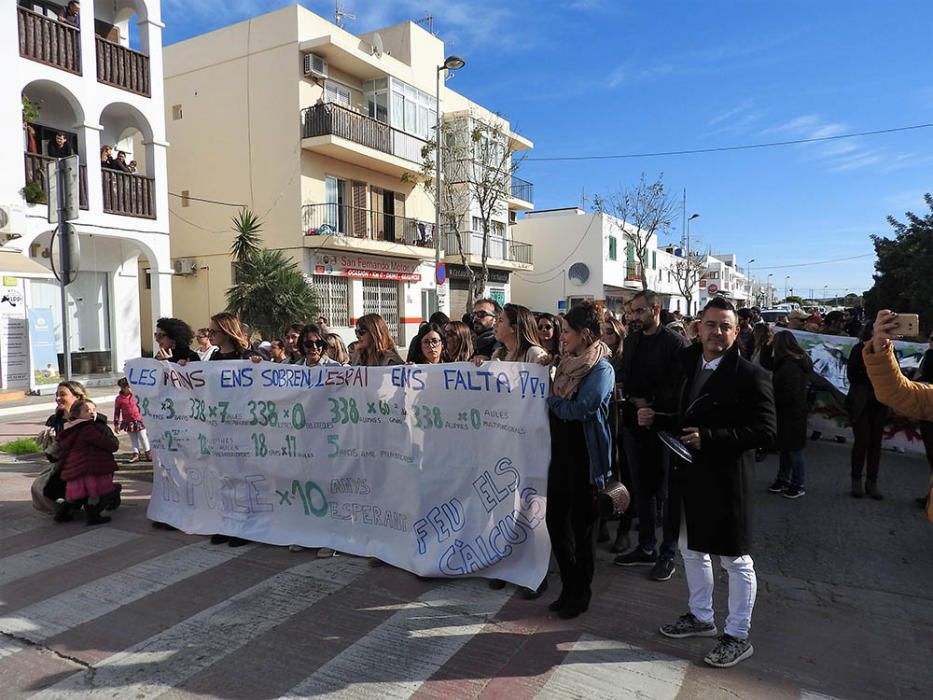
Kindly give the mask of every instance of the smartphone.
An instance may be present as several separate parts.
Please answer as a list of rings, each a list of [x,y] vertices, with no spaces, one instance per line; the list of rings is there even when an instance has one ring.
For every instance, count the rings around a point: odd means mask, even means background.
[[[920,332],[919,327],[919,318],[918,314],[907,313],[903,314],[898,313],[895,317],[895,326],[891,329],[894,334],[906,337],[912,337],[919,336]]]

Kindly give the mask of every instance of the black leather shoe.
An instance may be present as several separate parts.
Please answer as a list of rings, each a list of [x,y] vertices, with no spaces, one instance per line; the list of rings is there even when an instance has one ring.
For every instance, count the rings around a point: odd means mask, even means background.
[[[546,576],[537,589],[533,589],[522,587],[520,590],[521,597],[525,600],[535,600],[541,597],[548,587],[548,582]]]

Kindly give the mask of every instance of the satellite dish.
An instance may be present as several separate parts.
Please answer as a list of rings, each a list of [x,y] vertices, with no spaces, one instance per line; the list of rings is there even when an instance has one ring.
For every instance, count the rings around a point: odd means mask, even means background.
[[[590,276],[590,272],[589,267],[584,263],[579,262],[572,264],[568,271],[568,279],[572,282],[581,286],[587,282]]]
[[[383,40],[380,33],[376,32],[372,38],[372,51],[374,55],[380,58],[384,55],[384,45]]]

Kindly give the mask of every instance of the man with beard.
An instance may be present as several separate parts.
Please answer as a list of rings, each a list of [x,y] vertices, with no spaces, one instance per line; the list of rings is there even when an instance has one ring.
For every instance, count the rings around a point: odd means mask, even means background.
[[[479,358],[483,360],[489,360],[500,345],[495,337],[495,321],[502,309],[497,301],[487,298],[476,300],[471,314],[473,333],[474,359]]]
[[[728,575],[728,616],[717,646],[704,657],[705,663],[719,668],[731,667],[754,654],[748,636],[758,584],[750,552],[755,449],[769,447],[777,435],[776,416],[771,377],[766,370],[741,358],[736,341],[738,320],[733,304],[719,297],[711,299],[701,314],[700,343],[679,353],[682,380],[677,417],[657,415],[649,409],[639,410],[639,420],[650,425],[656,420],[666,428],[679,429],[681,443],[690,451],[691,462],[677,458],[671,484],[672,506],[683,510],[686,541],[681,546],[689,594],[689,611],[672,624],[663,625],[659,632],[668,637],[718,636],[713,607],[714,569],[710,555],[717,555]]]
[[[628,553],[617,556],[613,562],[622,567],[653,566],[650,576],[655,581],[668,581],[674,574],[680,513],[664,508],[667,495],[670,459],[651,424],[639,422],[638,409],[651,407],[655,412],[670,413],[676,408],[677,355],[688,342],[683,336],[660,324],[660,305],[653,290],[642,290],[632,299],[629,310],[629,332],[623,347],[622,381],[625,399],[622,408],[622,443],[629,466],[639,522],[638,545]],[[657,548],[656,522],[659,510],[662,514],[663,536],[659,552]]]

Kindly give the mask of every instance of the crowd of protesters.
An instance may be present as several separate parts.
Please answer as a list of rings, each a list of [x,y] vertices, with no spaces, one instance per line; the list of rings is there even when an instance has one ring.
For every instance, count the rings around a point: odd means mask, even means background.
[[[628,301],[619,316],[588,301],[555,316],[487,298],[476,301],[470,314],[455,322],[439,311],[422,323],[403,357],[384,318],[367,313],[355,322],[355,340],[347,347],[322,316],[315,323],[290,323],[278,338],[258,339],[233,313],[217,313],[197,332],[181,319],[161,318],[154,324],[155,359],[182,364],[201,361],[240,360],[313,366],[340,365],[384,366],[489,361],[535,363],[547,366],[551,380],[547,526],[562,588],[548,608],[563,619],[578,617],[590,607],[597,541],[609,542],[618,567],[650,567],[650,579],[668,581],[680,553],[689,589],[689,612],[659,630],[667,637],[718,636],[718,643],[704,659],[713,666],[730,667],[754,653],[748,637],[757,587],[750,533],[754,462],[769,450],[778,454],[778,471],[769,491],[796,500],[805,494],[807,422],[813,364],[793,333],[763,322],[757,309],[736,309],[725,298],[713,298],[694,319],[662,310],[658,295],[645,289]],[[889,405],[925,420],[933,420],[931,389],[908,381],[892,369],[890,316],[879,316],[881,324],[852,324],[856,317],[826,315],[819,330],[831,334],[859,333],[861,340],[849,356],[849,410],[856,438],[852,451],[852,496],[882,498],[878,486],[881,432]],[[63,381],[56,394],[57,411],[48,421],[48,458],[55,463],[42,487],[57,521],[67,521],[82,507],[90,525],[108,521],[101,511],[119,507],[119,486],[114,484],[116,437],[79,383]],[[114,427],[132,437],[133,461],[152,458],[143,420],[125,378],[115,403]],[[608,520],[597,518],[594,500],[613,478],[631,490],[632,506],[618,518],[614,538]],[[714,621],[712,596],[714,579],[711,555],[718,555],[729,580],[728,613],[722,635]],[[933,376],[933,338],[917,379],[928,382]],[[241,547],[247,540],[215,533],[210,542]],[[537,590],[521,589],[522,598],[535,599],[545,591],[547,578]],[[787,328],[800,327],[800,314],[790,313]],[[924,440],[931,447],[933,432],[925,423]]]

